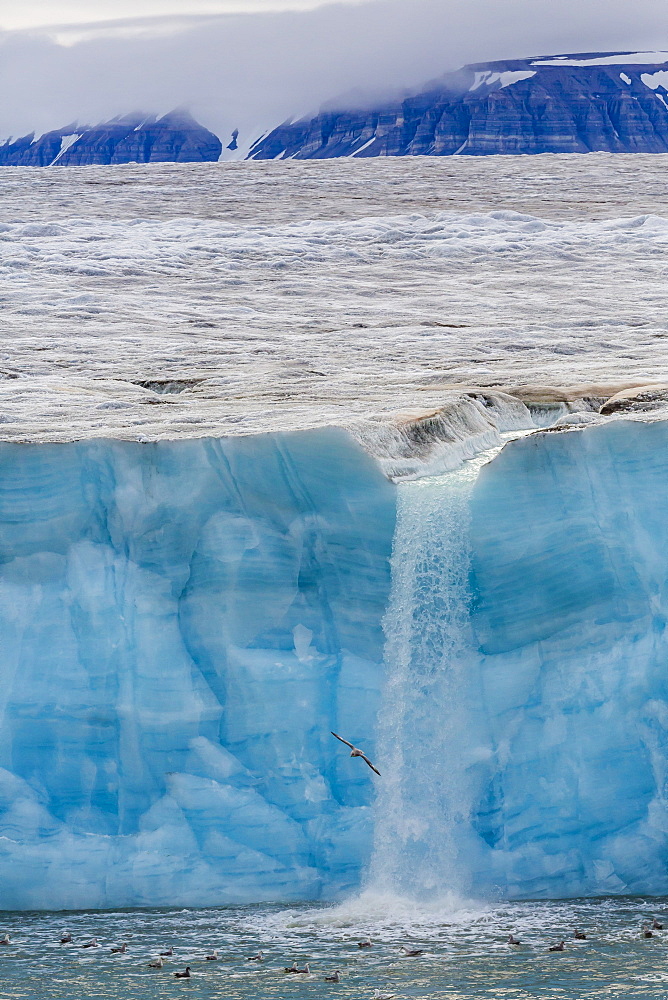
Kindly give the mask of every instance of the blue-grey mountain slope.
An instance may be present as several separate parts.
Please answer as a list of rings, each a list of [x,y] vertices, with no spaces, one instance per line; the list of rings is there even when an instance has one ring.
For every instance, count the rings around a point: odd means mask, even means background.
[[[432,82],[421,92],[381,106],[352,109],[341,102],[323,109],[313,118],[284,123],[257,141],[248,155],[252,159],[298,158],[303,159],[349,156],[462,155],[615,152],[668,152],[668,52],[642,53],[593,53],[511,60],[471,65]]]
[[[218,161],[223,146],[216,136],[201,125],[185,110],[177,109],[161,117],[136,113],[113,119],[95,126],[80,126],[70,124],[37,137],[33,133],[0,145],[0,166],[24,166],[77,165],[164,162],[189,162]]]

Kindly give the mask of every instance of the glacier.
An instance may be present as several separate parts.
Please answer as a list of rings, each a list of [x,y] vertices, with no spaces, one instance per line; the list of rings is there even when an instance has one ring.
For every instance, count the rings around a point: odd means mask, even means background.
[[[423,899],[450,891],[485,898],[549,898],[603,894],[668,892],[667,524],[668,422],[648,415],[527,433],[440,474],[393,483],[348,431],[338,428],[238,437],[140,443],[100,439],[71,443],[0,443],[0,903],[4,909],[65,909],[335,899],[366,885]],[[332,728],[378,757],[380,780],[334,742]]]
[[[0,904],[4,909],[81,908],[314,898],[355,884],[369,849],[372,787],[361,772],[331,750],[329,730],[372,732],[380,680],[383,643],[381,621],[389,586],[389,564],[395,512],[392,484],[344,431],[147,444],[106,441],[53,445],[0,444],[0,606],[2,697],[0,735]]]

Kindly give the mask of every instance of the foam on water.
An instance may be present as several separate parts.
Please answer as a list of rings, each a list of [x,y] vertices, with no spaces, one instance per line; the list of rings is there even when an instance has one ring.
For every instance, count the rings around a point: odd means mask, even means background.
[[[367,894],[340,907],[304,906],[294,907],[262,906],[193,910],[135,910],[107,912],[1,914],[0,932],[9,931],[13,944],[0,955],[3,1000],[70,1000],[77,996],[121,1000],[141,996],[149,1000],[188,996],[192,1000],[207,1000],[218,995],[237,1000],[312,998],[333,995],[351,1000],[372,998],[376,989],[390,992],[406,1000],[498,1000],[503,996],[518,1000],[611,1000],[663,1000],[668,983],[665,960],[668,931],[645,940],[641,930],[655,915],[664,923],[668,900],[609,899],[501,904],[487,907],[444,900],[422,908],[405,899]],[[150,969],[148,963],[170,944],[175,951],[162,970]],[[282,970],[293,963],[311,965],[311,976],[286,976]],[[562,954],[549,954],[548,946],[564,937],[567,950]],[[193,978],[181,982],[172,976],[189,964]],[[101,944],[98,949],[83,950],[80,946],[95,935]],[[399,950],[404,945],[424,951],[419,957],[408,957]],[[73,933],[74,945],[59,945],[64,928]],[[127,954],[113,955],[110,947],[127,940]],[[342,982],[335,986],[323,980],[337,968]],[[264,963],[246,962],[260,947],[265,955]],[[523,941],[519,948],[506,944],[510,931]],[[205,956],[215,948],[220,951],[220,962],[207,962]],[[587,941],[573,941],[575,927],[587,932]],[[373,947],[359,950],[357,942],[369,936]]]

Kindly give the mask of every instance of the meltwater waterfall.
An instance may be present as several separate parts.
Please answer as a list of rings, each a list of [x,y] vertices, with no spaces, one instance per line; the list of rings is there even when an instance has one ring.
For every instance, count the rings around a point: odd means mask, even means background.
[[[399,486],[390,596],[385,622],[385,675],[377,728],[378,794],[368,888],[423,901],[449,895],[506,898],[549,898],[617,894],[662,894],[668,887],[668,578],[668,431],[664,422],[646,426],[620,423],[583,432],[543,433],[510,443],[489,463],[490,452],[445,477]]]
[[[392,590],[385,620],[387,681],[378,727],[378,756],[384,778],[379,783],[370,885],[376,890],[423,897],[467,890],[468,882],[462,858],[470,853],[464,843],[470,839],[470,815],[473,790],[467,772],[471,728],[467,716],[471,680],[479,671],[470,621],[470,495],[479,471],[492,453],[487,452],[449,474],[398,486],[397,521],[392,560]]]

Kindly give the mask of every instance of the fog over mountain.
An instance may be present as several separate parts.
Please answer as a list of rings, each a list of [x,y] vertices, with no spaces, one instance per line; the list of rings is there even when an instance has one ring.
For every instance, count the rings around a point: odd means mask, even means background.
[[[177,106],[187,106],[194,116],[223,139],[239,128],[239,156],[253,138],[286,118],[306,114],[340,94],[354,92],[361,103],[400,92],[468,62],[564,52],[668,48],[664,6],[660,0],[641,0],[631,6],[624,0],[602,2],[513,0],[492,4],[485,0],[370,0],[358,3],[336,3],[308,11],[186,16],[174,15],[47,29],[7,31],[0,35],[0,88],[12,97],[0,107],[0,137],[15,136],[34,130],[39,133],[70,122],[91,123],[136,110],[163,113]]]

